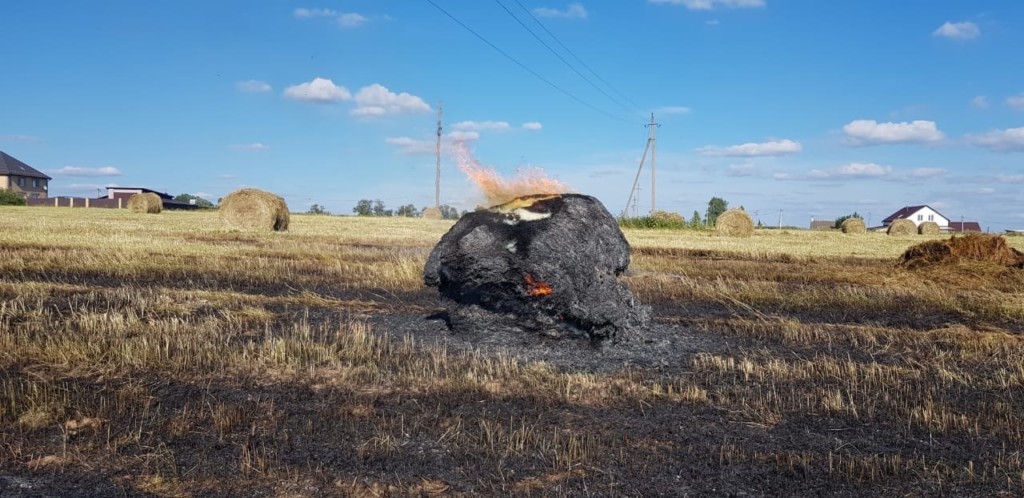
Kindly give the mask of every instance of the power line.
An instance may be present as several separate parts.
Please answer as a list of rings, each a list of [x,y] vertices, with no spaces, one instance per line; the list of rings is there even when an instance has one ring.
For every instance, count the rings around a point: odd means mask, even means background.
[[[527,66],[491,42],[464,23],[445,10],[432,0],[425,0],[430,4],[465,29],[489,46],[510,60],[517,65],[548,85],[577,102],[595,111],[605,115],[613,119],[624,122],[629,122],[629,121],[594,106],[586,102],[555,84]]]
[[[570,49],[552,32],[528,9],[518,0],[513,0],[524,11],[562,48],[600,81],[634,107],[638,111],[643,111],[643,107],[637,104],[610,84],[580,58]]]
[[[628,112],[634,112],[634,111],[594,83],[592,80],[582,73],[531,29],[504,4],[499,0],[494,1],[524,29],[529,33],[549,51],[574,72],[595,89]]]

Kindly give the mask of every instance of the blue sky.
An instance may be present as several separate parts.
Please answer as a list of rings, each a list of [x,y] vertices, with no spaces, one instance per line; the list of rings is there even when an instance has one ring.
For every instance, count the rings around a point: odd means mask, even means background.
[[[443,102],[446,140],[467,139],[477,159],[510,177],[520,167],[539,167],[576,191],[597,196],[616,215],[624,208],[647,136],[645,124],[653,111],[657,121],[657,208],[689,215],[716,195],[770,222],[806,226],[812,217],[831,218],[857,211],[874,223],[905,205],[929,204],[951,219],[976,220],[993,231],[1024,226],[1024,1],[654,0],[560,2],[525,0],[412,0],[270,1],[60,1],[5,2],[0,9],[6,40],[0,47],[6,77],[0,79],[0,149],[53,176],[50,195],[91,195],[108,184],[199,194],[214,199],[245,185],[282,193],[295,212],[317,202],[335,213],[348,213],[360,198],[382,199],[388,205],[433,205],[434,143],[437,103]],[[470,209],[483,199],[446,155],[442,173],[442,202]],[[650,210],[649,171],[641,176],[640,212]],[[524,69],[444,14],[441,8],[530,70]],[[515,19],[529,27],[568,63],[561,61]]]

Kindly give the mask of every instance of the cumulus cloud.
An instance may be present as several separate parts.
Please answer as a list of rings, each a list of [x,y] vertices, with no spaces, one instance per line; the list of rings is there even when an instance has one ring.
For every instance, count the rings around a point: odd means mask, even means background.
[[[970,102],[971,107],[977,109],[989,109],[990,105],[986,96],[977,96],[972,98]]]
[[[526,130],[537,131],[542,129],[543,127],[542,123],[534,121],[535,122],[528,122],[524,123],[521,127]]]
[[[945,137],[943,133],[937,129],[936,123],[932,121],[918,120],[910,122],[888,122],[880,123],[874,120],[855,120],[844,126],[842,131],[847,135],[846,144],[855,146],[885,144],[930,143],[942,141]]]
[[[322,9],[316,8],[312,9],[304,8],[296,8],[293,13],[294,17],[300,19],[304,19],[320,17],[336,17],[339,13],[331,9]]]
[[[123,173],[118,168],[110,166],[93,168],[70,166],[66,166],[53,172],[55,175],[64,176],[92,177],[111,176],[119,176]]]
[[[338,22],[341,27],[346,28],[351,28],[360,26],[368,21],[368,18],[357,13],[345,13],[338,16]]]
[[[332,80],[318,77],[311,81],[288,87],[284,92],[284,97],[302,101],[320,104],[329,104],[347,100],[352,97],[351,93],[344,87],[335,85]]]
[[[375,116],[406,113],[429,112],[432,108],[421,98],[404,92],[396,94],[380,84],[375,83],[360,89],[354,97],[357,107],[351,111],[351,115],[364,116]]]
[[[765,7],[766,3],[765,0],[648,0],[649,3],[662,4],[679,5],[691,10],[711,10],[717,7],[734,8],[756,8]]]
[[[802,147],[799,143],[792,140],[784,139],[758,143],[747,143],[725,147],[709,146],[702,147],[696,150],[701,154],[708,156],[747,157],[770,156],[780,156],[794,154],[801,151]]]
[[[352,28],[360,26],[369,21],[369,18],[358,13],[348,13],[337,11],[332,9],[308,8],[298,8],[293,11],[294,17],[298,19],[328,18],[335,19],[339,26],[343,28]]]
[[[947,21],[932,33],[933,36],[957,40],[969,40],[977,38],[981,33],[980,28],[974,23],[969,21],[952,23]]]
[[[585,8],[580,3],[574,3],[569,5],[563,11],[556,8],[543,7],[537,8],[532,11],[534,15],[538,17],[551,18],[580,19],[586,19],[588,14]]]
[[[389,137],[385,139],[386,142],[399,148],[399,152],[406,155],[423,155],[435,152],[436,144],[430,141],[424,140],[419,140],[404,136],[402,137]]]
[[[1024,152],[1024,127],[1001,130],[994,130],[986,133],[974,135],[967,135],[966,140],[969,144],[996,152]]]
[[[244,144],[236,144],[228,146],[233,150],[240,151],[260,152],[270,150],[270,147],[262,143],[255,142],[254,143]]]
[[[236,83],[236,89],[241,92],[248,93],[264,93],[273,91],[271,85],[265,82],[257,80],[248,80],[246,81],[241,81]]]
[[[1024,92],[1015,96],[1008,97],[1005,101],[1005,104],[1012,109],[1020,111],[1024,111]]]
[[[452,125],[455,130],[468,131],[474,131],[495,130],[499,131],[508,130],[510,127],[509,123],[504,121],[462,121]]]
[[[807,177],[813,179],[857,178],[875,178],[887,176],[893,172],[891,166],[885,166],[873,163],[852,163],[830,170],[813,170],[808,173]]]

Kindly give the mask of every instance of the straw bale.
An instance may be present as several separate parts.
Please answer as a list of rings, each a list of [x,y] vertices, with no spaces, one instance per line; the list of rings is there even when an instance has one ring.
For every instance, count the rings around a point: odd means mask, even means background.
[[[218,209],[221,222],[226,228],[252,230],[283,231],[288,229],[290,219],[288,207],[283,198],[275,194],[257,189],[248,188],[235,191],[223,198]]]
[[[897,219],[891,223],[887,230],[887,235],[900,236],[908,236],[917,234],[917,226],[913,221],[906,219]]]
[[[132,195],[127,202],[127,208],[136,213],[159,214],[162,210],[162,200],[157,194],[150,192],[145,193],[137,193]]]
[[[743,210],[739,209],[730,209],[719,215],[715,222],[715,230],[717,234],[732,237],[750,237],[754,231],[753,219]]]
[[[922,235],[939,235],[941,232],[939,225],[933,221],[927,221],[922,223],[918,227],[918,233]]]
[[[841,232],[849,234],[860,234],[867,233],[867,229],[864,220],[858,217],[852,217],[845,219],[841,225]]]

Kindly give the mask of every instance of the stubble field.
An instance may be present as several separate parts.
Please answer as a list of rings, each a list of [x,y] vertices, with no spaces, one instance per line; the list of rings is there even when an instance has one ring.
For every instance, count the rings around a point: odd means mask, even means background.
[[[910,271],[893,264],[900,253],[925,237],[849,236],[837,233],[760,231],[751,239],[724,239],[705,232],[630,230],[634,261],[626,282],[655,312],[656,328],[645,345],[595,347],[585,342],[535,341],[517,350],[514,340],[478,346],[448,332],[437,319],[436,291],[422,287],[421,269],[431,248],[451,224],[426,220],[293,216],[290,232],[261,234],[222,230],[213,212],[138,215],[116,210],[0,207],[0,496],[178,496],[719,495],[1021,495],[1024,487],[1024,271],[973,264]]]

